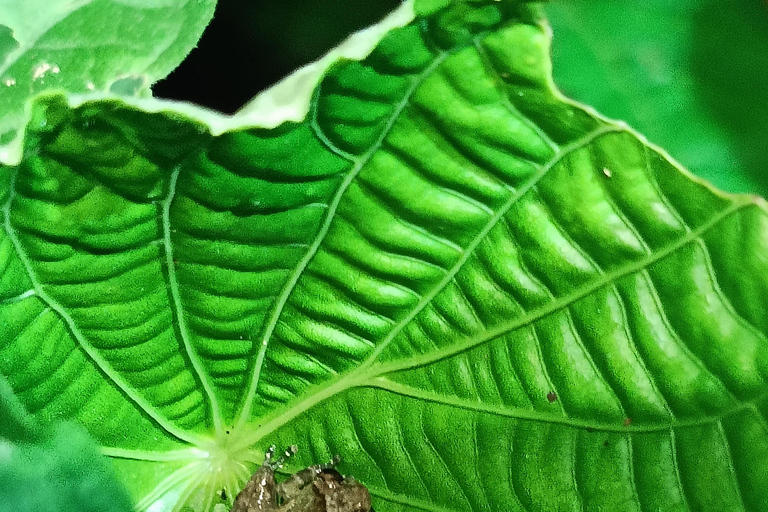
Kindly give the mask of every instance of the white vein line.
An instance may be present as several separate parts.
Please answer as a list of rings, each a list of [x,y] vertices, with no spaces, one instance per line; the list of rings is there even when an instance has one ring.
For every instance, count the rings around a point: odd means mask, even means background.
[[[705,240],[702,239],[700,243],[703,258],[704,258],[711,285],[715,293],[720,299],[722,303],[722,307],[733,317],[734,322],[741,326],[756,338],[758,338],[764,345],[768,343],[768,336],[762,332],[748,321],[736,308],[733,301],[724,291],[721,285],[722,280],[718,276],[720,275],[717,270],[712,258],[711,252]]]
[[[625,439],[627,451],[626,463],[632,496],[633,503],[637,504],[637,509],[642,511],[643,507],[643,503],[640,496],[640,492],[637,484],[636,469],[637,466],[633,439],[629,438],[630,439]]]
[[[361,366],[367,366],[373,363],[405,326],[419,314],[453,279],[488,234],[518,201],[531,189],[558,163],[573,151],[583,148],[604,134],[626,131],[623,126],[606,125],[581,138],[574,142],[563,147],[561,152],[557,154],[547,163],[529,181],[507,200],[489,220],[468,246],[463,249],[461,256],[440,282],[427,294],[420,301],[382,340],[377,348]]]
[[[494,88],[499,94],[499,101],[511,114],[519,119],[524,124],[533,131],[548,145],[551,150],[555,151],[559,151],[559,145],[540,127],[528,117],[524,115],[510,100],[507,93],[503,88],[506,86],[506,82],[502,77],[499,71],[494,64],[482,42],[483,37],[477,37],[473,39],[473,45],[476,50],[481,61],[488,71],[488,75],[493,77]]]
[[[379,149],[403,111],[408,105],[414,92],[418,87],[443,61],[449,54],[445,52],[436,56],[434,61],[420,74],[414,78],[411,85],[404,95],[402,100],[396,105],[387,124],[382,131],[381,135],[368,151],[358,159],[339,187],[332,201],[329,205],[325,219],[313,243],[297,266],[284,288],[271,313],[262,336],[249,387],[238,416],[237,427],[242,426],[249,419],[264,362],[269,341],[276,327],[283,309],[302,274],[318,251],[328,232],[343,195],[354,179],[365,165]]]
[[[671,460],[674,472],[675,483],[679,493],[679,497],[682,501],[688,512],[694,511],[693,509],[689,504],[688,494],[682,476],[682,469],[680,466],[680,457],[678,453],[678,443],[674,429],[670,429],[669,433],[670,445],[670,452]]]
[[[467,338],[461,343],[450,346],[430,354],[425,354],[411,358],[405,361],[399,360],[377,366],[376,375],[382,375],[429,365],[439,361],[480,346],[523,326],[531,324],[537,320],[562,309],[593,292],[612,283],[625,276],[645,269],[652,264],[662,259],[695,240],[721,221],[736,212],[753,204],[747,197],[746,202],[736,202],[721,211],[708,222],[689,232],[678,240],[649,257],[638,260],[601,277],[577,290],[522,317],[507,322],[485,332],[474,338]],[[366,365],[371,364],[367,360]]]
[[[729,440],[722,421],[717,422],[717,431],[721,439],[721,444],[727,456],[727,463],[729,471],[729,475],[734,489],[735,498],[737,498],[742,510],[747,510],[744,504],[744,500],[741,488],[742,487],[736,467],[730,440]]]
[[[178,496],[172,509],[171,512],[188,512],[191,508],[188,503],[192,495],[194,494],[209,481],[209,468],[205,468],[205,469],[194,475],[181,485],[184,486],[182,491]]]
[[[195,448],[191,448],[166,451],[153,451],[126,449],[111,447],[100,447],[100,452],[105,456],[118,459],[124,459],[157,462],[162,462],[188,460],[199,460],[209,458],[208,452]]]
[[[169,182],[169,192],[162,204],[162,219],[163,241],[169,284],[168,282],[179,331],[185,350],[209,400],[215,430],[220,434],[223,430],[222,421],[218,403],[213,387],[198,355],[191,343],[191,337],[186,322],[175,268],[171,235],[170,209],[176,193],[176,188],[180,170],[178,166],[172,173]]]
[[[405,397],[433,403],[459,409],[519,420],[561,425],[581,429],[588,429],[604,432],[631,433],[648,433],[695,428],[721,423],[724,418],[752,408],[755,403],[765,398],[765,393],[747,401],[735,405],[714,415],[688,420],[669,419],[668,423],[661,424],[653,423],[624,425],[623,419],[617,419],[615,423],[593,421],[564,415],[560,416],[534,409],[526,409],[512,406],[491,404],[465,399],[455,396],[444,395],[403,384],[381,377],[374,377],[356,387],[377,389]]]
[[[159,483],[148,493],[140,500],[136,504],[134,508],[137,511],[144,511],[164,495],[175,487],[197,475],[204,475],[205,471],[205,464],[201,462],[195,462],[179,468]]]
[[[160,414],[158,410],[130,385],[122,377],[99,353],[97,349],[89,343],[72,318],[57,301],[47,294],[35,273],[31,261],[22,248],[21,244],[11,223],[11,204],[16,194],[15,187],[17,173],[13,173],[9,185],[8,199],[2,208],[4,216],[4,228],[28,276],[37,295],[46,304],[59,315],[68,328],[79,345],[97,366],[121,391],[162,428],[175,437],[190,444],[200,445],[202,441],[190,433],[178,428]]]
[[[0,305],[4,305],[11,304],[23,301],[25,299],[36,295],[36,291],[34,289],[30,289],[18,295],[11,297],[0,299]]]
[[[356,157],[352,154],[343,150],[334,144],[326,135],[320,126],[317,117],[317,109],[312,109],[312,113],[310,122],[310,126],[313,132],[328,149],[337,155],[346,160],[353,163],[356,161]],[[312,100],[312,104],[317,104],[317,99],[320,95],[322,90],[322,80],[317,86],[314,92]]]

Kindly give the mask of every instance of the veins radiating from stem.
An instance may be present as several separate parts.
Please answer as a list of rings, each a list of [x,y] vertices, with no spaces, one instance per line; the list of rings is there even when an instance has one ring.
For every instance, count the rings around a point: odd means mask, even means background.
[[[9,182],[9,190],[6,203],[2,206],[3,218],[3,227],[31,283],[36,296],[49,308],[57,314],[71,334],[76,344],[86,355],[97,369],[102,372],[132,402],[166,432],[180,440],[193,445],[202,445],[203,441],[195,435],[177,427],[164,416],[159,410],[128,383],[88,340],[71,316],[60,303],[45,291],[44,285],[40,282],[34,269],[33,262],[24,250],[23,246],[11,222],[11,214],[12,204],[16,196],[16,181],[18,174],[18,170],[13,173]]]
[[[251,435],[242,437],[250,442],[255,442],[316,405],[340,393],[356,388],[375,388],[405,396],[441,403],[447,406],[466,408],[516,418],[560,423],[580,428],[594,428],[599,430],[614,431],[616,426],[590,424],[586,421],[559,417],[531,415],[531,411],[519,409],[500,411],[485,406],[425,392],[404,386],[384,377],[417,367],[424,367],[449,358],[490,342],[505,334],[562,309],[593,292],[612,283],[625,276],[638,271],[666,257],[699,238],[723,220],[753,203],[747,199],[731,205],[705,224],[687,232],[685,236],[640,260],[617,269],[579,290],[523,317],[499,326],[477,337],[469,337],[439,351],[389,363],[377,363],[376,359],[383,349],[371,356],[356,369],[324,387],[318,386],[309,391],[287,411],[265,420]],[[656,426],[636,425],[627,427],[621,426],[620,431],[657,431],[696,426],[713,422],[734,412],[751,406],[752,402],[765,399],[766,395],[727,411],[718,416],[688,421],[671,420],[669,425]],[[596,131],[568,146],[538,173],[539,177],[569,153],[585,146],[604,134],[631,131],[622,124]],[[460,267],[462,260],[454,268],[451,278]],[[487,227],[478,238],[491,229]],[[389,335],[388,340],[394,339],[394,335]],[[409,316],[408,321],[414,317],[415,313]]]
[[[241,427],[249,420],[269,342],[284,307],[304,271],[314,257],[329,230],[339,204],[344,193],[365,165],[379,149],[384,140],[390,132],[400,115],[410,102],[412,96],[418,87],[445,59],[450,53],[444,52],[435,56],[435,60],[420,74],[413,79],[413,83],[405,93],[403,98],[395,107],[387,124],[383,129],[381,135],[368,151],[356,160],[329,205],[324,222],[309,249],[298,265],[283,289],[271,313],[261,338],[249,388],[243,400],[237,422],[237,427]]]
[[[384,369],[381,374],[393,373],[422,366],[426,366],[478,347],[508,333],[541,319],[550,314],[563,309],[591,293],[616,281],[622,277],[638,271],[660,260],[689,243],[693,242],[712,227],[729,216],[750,205],[750,202],[737,203],[723,211],[709,222],[688,233],[676,242],[652,254],[648,257],[604,275],[599,279],[567,296],[556,300],[542,308],[529,314],[486,331],[480,336],[473,338],[466,338],[463,342],[431,353],[413,357],[404,362],[385,363],[380,366]]]
[[[209,457],[209,453],[203,450],[196,448],[190,448],[168,451],[152,451],[106,447],[101,447],[100,450],[103,455],[116,459],[123,459],[144,461],[157,462],[163,462],[189,460],[201,460]]]
[[[623,126],[608,125],[600,128],[572,143],[564,147],[532,177],[526,184],[513,194],[509,198],[490,219],[468,246],[463,251],[461,256],[440,282],[435,285],[403,319],[398,322],[382,340],[363,365],[372,364],[409,322],[415,318],[455,277],[479,245],[510,209],[530,190],[560,161],[573,152],[586,146],[603,135],[625,131]]]
[[[201,382],[209,402],[215,430],[220,436],[224,429],[222,422],[220,408],[213,387],[200,359],[191,342],[191,338],[184,313],[176,271],[176,265],[174,261],[171,231],[170,211],[175,195],[180,169],[176,168],[172,173],[169,181],[167,198],[162,202],[162,219],[163,241],[166,268],[168,273],[168,287],[170,291],[179,332],[184,348],[197,376]]]

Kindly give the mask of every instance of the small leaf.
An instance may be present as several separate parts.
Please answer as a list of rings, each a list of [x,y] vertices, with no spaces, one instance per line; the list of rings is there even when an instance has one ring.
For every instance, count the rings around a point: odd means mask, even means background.
[[[70,424],[59,424],[52,430],[44,430],[30,417],[16,398],[7,382],[0,375],[0,510],[18,512],[37,512],[43,510],[51,512],[128,512],[132,510],[129,498],[117,482],[113,473],[96,450],[94,444],[81,427]]]

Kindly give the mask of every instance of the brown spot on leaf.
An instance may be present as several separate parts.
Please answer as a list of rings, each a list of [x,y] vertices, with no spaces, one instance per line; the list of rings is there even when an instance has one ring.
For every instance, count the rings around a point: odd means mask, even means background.
[[[551,403],[555,402],[557,400],[557,396],[555,392],[549,392],[547,395],[547,400]]]

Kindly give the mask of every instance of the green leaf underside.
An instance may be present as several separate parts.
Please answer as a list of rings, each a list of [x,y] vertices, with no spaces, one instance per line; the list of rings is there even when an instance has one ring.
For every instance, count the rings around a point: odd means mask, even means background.
[[[109,91],[119,94],[146,93],[150,85],[169,74],[194,47],[213,14],[215,0],[26,0],[0,0],[0,145],[8,143],[23,125],[25,100],[46,89],[60,88],[70,92]],[[0,152],[0,161],[12,160],[12,156]]]
[[[307,121],[267,129],[240,129],[213,138],[203,126],[172,112],[146,113],[117,101],[92,102],[71,108],[58,96],[37,101],[20,166],[2,168],[3,229],[0,236],[0,369],[28,409],[41,419],[74,418],[102,443],[141,508],[212,510],[223,487],[230,501],[270,443],[300,446],[295,467],[341,455],[343,469],[371,488],[376,511],[671,510],[761,510],[768,507],[767,357],[768,221],[762,200],[722,195],[695,181],[628,130],[558,96],[549,77],[548,35],[535,8],[500,2],[457,2],[388,35],[365,61],[337,63],[319,84]]]

